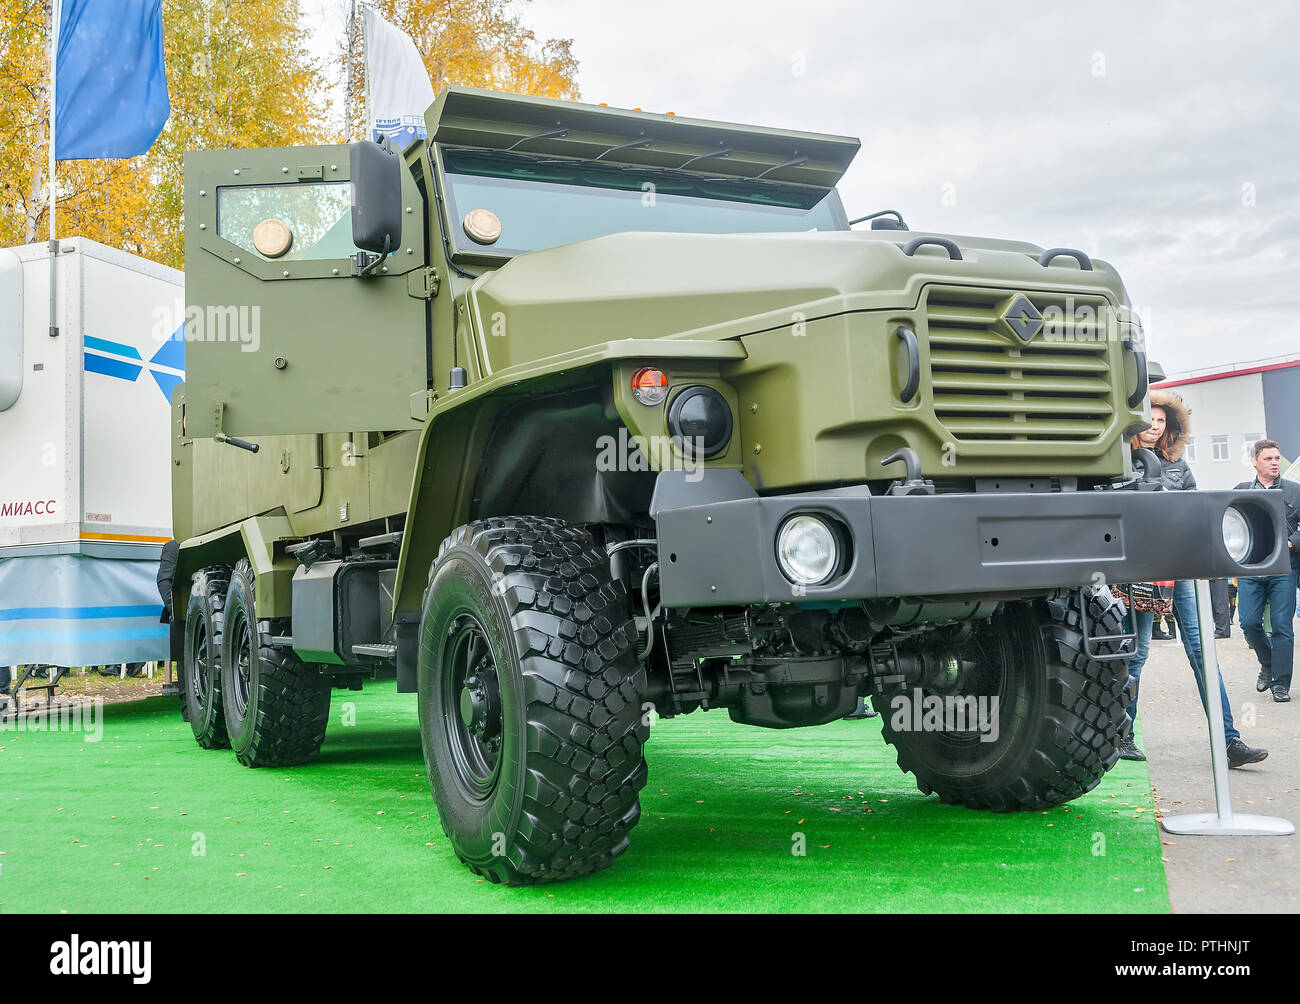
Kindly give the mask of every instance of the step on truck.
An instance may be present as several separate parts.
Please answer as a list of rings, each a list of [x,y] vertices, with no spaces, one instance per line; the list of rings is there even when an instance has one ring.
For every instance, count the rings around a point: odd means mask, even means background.
[[[426,113],[428,138],[399,151],[381,144],[193,152],[186,158],[186,380],[172,396],[174,525],[181,544],[174,609],[185,614],[184,701],[196,740],[252,766],[305,764],[320,753],[333,690],[385,675],[416,697],[425,761],[438,816],[457,857],[488,879],[520,885],[594,873],[625,852],[638,817],[649,727],[660,718],[723,708],[734,721],[778,730],[837,722],[870,699],[902,769],[941,800],[994,811],[1043,808],[1078,798],[1100,782],[1129,728],[1124,610],[1110,583],[1274,573],[1288,561],[1273,492],[1162,492],[1154,455],[1130,452],[1131,437],[1148,426],[1150,374],[1140,322],[1113,267],[1078,250],[910,230],[897,212],[873,213],[870,228],[854,230],[835,187],[859,147],[858,140],[448,87]]]

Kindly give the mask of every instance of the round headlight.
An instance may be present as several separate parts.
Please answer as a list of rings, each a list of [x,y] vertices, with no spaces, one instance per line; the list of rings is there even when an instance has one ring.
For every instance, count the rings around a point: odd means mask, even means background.
[[[670,435],[680,442],[683,454],[694,457],[712,457],[722,452],[728,444],[732,433],[733,421],[730,407],[721,393],[708,386],[694,386],[684,390],[676,396],[669,410],[668,425]]]
[[[839,555],[839,549],[835,534],[825,521],[810,515],[796,515],[787,519],[780,527],[777,539],[777,558],[781,571],[791,582],[802,586],[817,585],[829,579],[836,571]]]
[[[1237,508],[1230,506],[1224,512],[1222,523],[1222,534],[1227,551],[1232,560],[1238,563],[1244,562],[1251,552],[1253,537],[1249,522]]]

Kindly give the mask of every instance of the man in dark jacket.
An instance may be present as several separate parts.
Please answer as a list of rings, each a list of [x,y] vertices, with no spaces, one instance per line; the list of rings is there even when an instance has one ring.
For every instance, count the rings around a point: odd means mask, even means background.
[[[1273,700],[1280,703],[1289,701],[1294,655],[1293,618],[1300,567],[1300,485],[1280,477],[1281,453],[1276,441],[1265,439],[1254,443],[1253,459],[1257,474],[1254,480],[1237,484],[1236,489],[1278,490],[1282,493],[1286,515],[1291,567],[1289,573],[1272,576],[1239,578],[1238,589],[1239,615],[1243,633],[1260,662],[1260,673],[1256,686],[1258,691],[1270,690]],[[1270,608],[1271,640],[1263,626],[1263,614],[1266,603]]]

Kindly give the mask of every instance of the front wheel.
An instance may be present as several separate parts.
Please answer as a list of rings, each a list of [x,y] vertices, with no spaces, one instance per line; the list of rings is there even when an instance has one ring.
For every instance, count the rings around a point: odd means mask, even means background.
[[[623,584],[611,580],[607,560],[585,531],[552,518],[512,517],[483,520],[461,527],[441,545],[422,604],[418,674],[420,724],[428,775],[442,826],[460,860],[493,882],[521,885],[585,875],[607,866],[625,850],[639,815],[638,793],[646,778],[643,752],[649,729],[638,699],[646,681],[635,650],[637,632],[628,614]]]
[[[896,748],[899,768],[914,775],[920,791],[939,794],[941,801],[996,811],[1040,809],[1070,801],[1093,789],[1118,758],[1119,745],[1131,726],[1127,712],[1128,658],[1093,659],[1085,650],[1083,617],[1088,617],[1087,634],[1091,639],[1122,634],[1123,605],[1104,587],[1095,592],[1077,590],[1053,599],[1009,603],[950,660],[951,676],[933,675],[920,685],[873,696],[886,741]],[[1119,655],[1119,641],[1093,642],[1093,654]]]

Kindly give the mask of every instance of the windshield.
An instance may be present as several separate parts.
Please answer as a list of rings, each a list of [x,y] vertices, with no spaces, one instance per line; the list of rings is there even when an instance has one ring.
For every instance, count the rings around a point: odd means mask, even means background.
[[[454,223],[452,238],[458,250],[513,255],[612,233],[635,231],[694,233],[746,233],[848,230],[847,219],[836,191],[769,182],[727,178],[706,178],[668,170],[626,168],[593,162],[565,161],[498,152],[443,148],[449,212]],[[488,248],[476,243],[466,235],[462,223],[472,210],[488,210],[501,221],[501,237]]]

